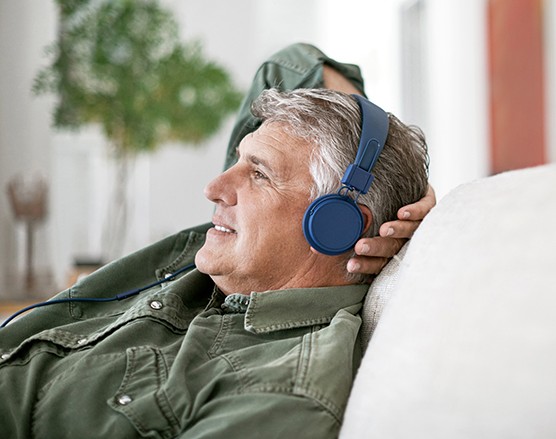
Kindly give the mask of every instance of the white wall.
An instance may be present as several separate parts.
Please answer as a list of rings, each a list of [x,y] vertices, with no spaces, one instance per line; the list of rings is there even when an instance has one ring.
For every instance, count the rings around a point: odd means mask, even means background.
[[[51,144],[49,124],[51,99],[34,99],[31,94],[32,79],[43,62],[42,56],[45,42],[50,41],[55,37],[55,8],[51,2],[24,0],[16,1],[4,0],[0,2],[0,297],[5,290],[1,286],[10,281],[10,291],[15,291],[18,286],[13,283],[18,270],[23,270],[22,253],[24,238],[22,227],[17,227],[12,215],[6,194],[7,181],[19,173],[39,173],[50,179]],[[37,246],[36,271],[43,271],[47,266],[50,222],[39,228],[36,234]]]
[[[457,184],[487,175],[489,167],[488,156],[488,105],[486,35],[486,0],[429,0],[427,4],[428,42],[428,62],[429,120],[431,125],[427,127],[431,158],[431,170],[430,179],[440,197]]]
[[[411,4],[414,0],[392,0],[388,2],[377,0],[325,0],[321,13],[323,46],[362,67],[366,83],[367,94],[387,110],[394,113],[407,123],[416,123],[424,129],[427,136],[431,159],[430,180],[439,197],[462,182],[485,176],[488,171],[488,125],[487,74],[485,44],[486,38],[486,0],[424,0],[425,35],[425,75],[427,82],[424,86],[427,95],[421,104],[422,116],[413,121],[406,113],[401,94],[402,87],[401,36],[400,20],[402,6]]]

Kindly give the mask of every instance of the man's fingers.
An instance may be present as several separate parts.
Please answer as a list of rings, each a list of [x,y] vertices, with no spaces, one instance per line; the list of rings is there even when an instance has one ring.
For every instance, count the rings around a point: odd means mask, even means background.
[[[403,221],[398,220],[385,223],[380,227],[379,231],[380,237],[399,238],[403,238],[408,239],[412,237],[415,231],[418,227],[422,221],[411,221],[407,220]]]
[[[347,270],[352,273],[369,274],[378,274],[393,256],[399,251],[406,241],[405,239],[377,237],[371,238],[361,238],[356,244],[354,248],[356,255],[349,260],[347,266]]]
[[[361,238],[356,244],[354,249],[356,254],[359,256],[364,256],[378,258],[391,258],[399,251],[405,242],[405,240],[390,237],[386,238],[382,237],[374,237],[372,238]]]
[[[415,203],[402,207],[398,212],[398,220],[387,222],[382,225],[379,232],[380,236],[372,238],[363,238],[358,241],[355,246],[355,250],[356,256],[349,260],[347,266],[348,271],[352,273],[373,274],[378,274],[386,264],[401,248],[408,239],[411,238],[423,219],[436,204],[436,197],[433,189],[429,184],[427,193],[422,199]]]
[[[433,188],[429,184],[427,194],[421,199],[415,203],[405,206],[399,209],[397,215],[400,220],[413,220],[418,221],[423,219],[430,211],[436,204],[436,198],[435,193]]]
[[[348,272],[352,273],[361,274],[378,274],[387,263],[389,259],[388,258],[370,257],[359,257],[357,256],[352,258],[348,261],[347,268]]]

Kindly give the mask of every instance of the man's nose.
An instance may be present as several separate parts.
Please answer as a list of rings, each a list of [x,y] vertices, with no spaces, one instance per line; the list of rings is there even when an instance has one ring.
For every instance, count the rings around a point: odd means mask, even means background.
[[[215,203],[223,203],[229,205],[234,205],[236,202],[235,187],[233,175],[233,167],[219,175],[207,184],[204,190],[204,194],[206,198]]]

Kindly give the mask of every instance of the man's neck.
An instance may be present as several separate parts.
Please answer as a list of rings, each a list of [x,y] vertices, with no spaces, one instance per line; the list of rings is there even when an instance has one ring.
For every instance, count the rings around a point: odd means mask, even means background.
[[[212,280],[221,292],[226,295],[238,293],[239,294],[249,295],[253,292],[262,292],[279,290],[313,288],[347,285],[354,282],[348,281],[347,274],[337,275],[332,275],[332,270],[326,271],[324,270],[319,273],[312,272],[304,273],[300,272],[291,277],[286,279],[282,277],[278,280],[274,281],[270,276],[264,279],[246,279],[235,278],[231,276],[225,276],[211,275]]]

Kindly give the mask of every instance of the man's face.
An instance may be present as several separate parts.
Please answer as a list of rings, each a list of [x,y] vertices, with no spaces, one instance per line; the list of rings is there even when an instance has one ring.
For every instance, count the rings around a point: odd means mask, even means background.
[[[246,293],[292,287],[315,286],[314,274],[325,277],[314,268],[319,257],[312,252],[302,233],[302,219],[310,200],[310,191],[313,181],[309,171],[310,144],[287,134],[280,123],[265,123],[258,130],[244,138],[238,149],[239,162],[209,183],[205,189],[205,196],[216,204],[212,228],[207,232],[206,242],[196,256],[196,264],[200,271],[209,274],[224,293],[228,294],[237,292]]]

